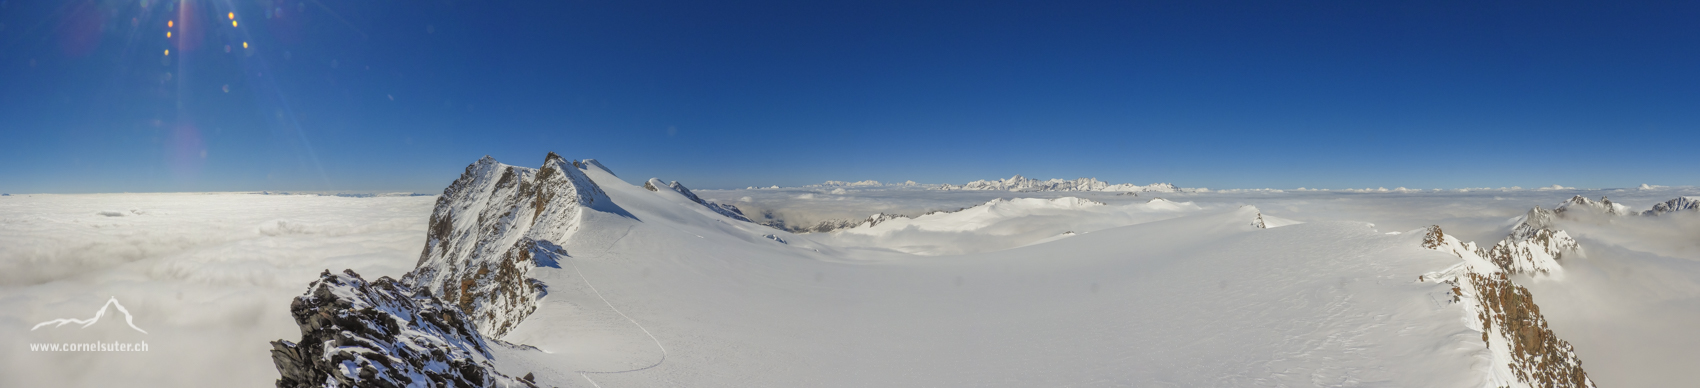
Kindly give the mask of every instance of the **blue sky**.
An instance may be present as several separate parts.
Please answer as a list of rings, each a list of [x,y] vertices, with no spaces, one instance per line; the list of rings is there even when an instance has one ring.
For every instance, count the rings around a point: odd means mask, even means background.
[[[1690,2],[1162,2],[731,2],[75,1],[0,1],[0,193],[252,190],[439,191],[467,164],[486,154],[511,164],[537,166],[546,152],[601,160],[631,182],[655,176],[703,188],[809,184],[831,179],[961,183],[1016,174],[1217,188],[1567,186],[1696,185],[1695,151],[1700,129],[1700,5]]]

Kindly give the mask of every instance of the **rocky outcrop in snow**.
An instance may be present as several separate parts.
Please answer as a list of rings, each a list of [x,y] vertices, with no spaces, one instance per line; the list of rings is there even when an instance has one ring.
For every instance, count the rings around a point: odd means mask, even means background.
[[[289,307],[302,336],[299,342],[273,341],[272,358],[281,375],[275,384],[279,387],[312,387],[331,386],[366,387],[534,387],[530,382],[505,375],[497,371],[491,362],[490,345],[460,309],[386,277],[369,282],[351,270],[340,273],[323,272],[318,280],[311,283],[306,294],[295,298]]]
[[[704,200],[696,195],[683,185],[676,181],[673,181],[669,184],[664,184],[658,179],[652,178],[644,183],[644,188],[653,192],[658,192],[660,187],[666,187],[684,196],[692,201],[702,205],[719,214],[741,221],[752,222],[742,211],[742,210],[731,204],[722,204]]]
[[[1572,346],[1555,335],[1549,328],[1530,292],[1507,278],[1507,270],[1477,255],[1474,244],[1462,242],[1443,233],[1439,226],[1431,226],[1422,240],[1422,247],[1452,254],[1459,257],[1463,262],[1445,270],[1420,276],[1420,281],[1445,283],[1452,286],[1452,302],[1464,308],[1466,325],[1480,333],[1488,355],[1489,381],[1484,382],[1484,386],[1539,387],[1594,387]]]
[[[543,285],[527,275],[539,260],[549,261],[566,253],[552,242],[562,241],[577,230],[581,213],[592,206],[613,206],[604,192],[580,170],[594,165],[567,161],[553,153],[549,153],[540,169],[504,165],[487,156],[472,164],[439,198],[430,220],[426,245],[414,270],[403,277],[402,282],[410,287],[429,291],[466,314],[486,336],[499,338],[535,310],[536,300],[546,292]]]
[[[1669,213],[1683,211],[1700,212],[1700,200],[1693,197],[1679,197],[1668,201],[1654,205],[1651,209],[1640,214],[1646,216],[1657,216]]]
[[[984,180],[973,181],[961,186],[946,184],[939,189],[946,190],[986,190],[1009,191],[1102,191],[1139,192],[1173,192],[1190,190],[1176,187],[1168,183],[1157,183],[1143,186],[1130,184],[1111,184],[1099,181],[1094,178],[1081,178],[1073,180],[1054,179],[1048,180],[1039,180],[1027,178],[1020,175],[1016,175],[1010,178],[992,181]]]

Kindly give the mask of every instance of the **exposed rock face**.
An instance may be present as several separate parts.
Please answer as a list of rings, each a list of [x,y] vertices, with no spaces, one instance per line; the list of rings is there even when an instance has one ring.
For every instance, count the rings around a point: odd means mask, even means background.
[[[1503,348],[1509,351],[1510,359],[1509,368],[1517,381],[1538,387],[1593,387],[1593,382],[1589,379],[1571,345],[1554,334],[1548,327],[1529,291],[1502,276],[1496,277],[1471,272],[1467,274],[1474,301],[1479,304],[1477,312],[1484,340],[1490,348]]]
[[[985,180],[974,181],[960,186],[947,184],[942,186],[942,190],[987,190],[1010,191],[1117,191],[1134,193],[1141,192],[1167,192],[1188,191],[1167,183],[1157,183],[1143,186],[1130,184],[1111,184],[1091,178],[1081,178],[1073,180],[1054,179],[1048,180],[1039,180],[1026,178],[1020,175],[1016,175],[1011,178],[991,181]]]
[[[1556,214],[1537,206],[1529,211],[1521,222],[1516,225],[1508,236],[1493,246],[1476,253],[1491,261],[1499,268],[1512,273],[1545,274],[1563,271],[1558,262],[1567,253],[1582,253],[1581,246],[1564,231],[1549,228]]]
[[[1266,224],[1259,211],[1253,220],[1252,219],[1251,225],[1256,228],[1263,229],[1267,228]]]
[[[387,277],[368,282],[350,269],[339,273],[324,272],[318,280],[311,283],[306,294],[295,298],[291,305],[291,313],[303,334],[299,344],[284,340],[273,341],[272,358],[282,377],[275,382],[278,387],[310,387],[333,386],[362,387],[533,387],[531,383],[510,377],[497,371],[490,361],[490,345],[461,311],[423,292],[418,292]]]
[[[1491,372],[1487,386],[1546,387],[1594,387],[1594,383],[1589,379],[1571,345],[1556,336],[1548,327],[1529,291],[1508,279],[1507,270],[1477,255],[1474,244],[1461,242],[1444,234],[1439,226],[1431,226],[1421,242],[1423,247],[1457,255],[1463,262],[1445,270],[1420,276],[1419,281],[1447,283],[1452,286],[1453,303],[1460,304],[1465,311],[1467,325],[1480,332],[1488,353]]]
[[[606,194],[580,170],[601,164],[570,162],[551,152],[539,169],[504,165],[487,156],[472,164],[439,198],[430,220],[428,239],[416,268],[401,279],[409,287],[429,291],[467,315],[484,335],[498,339],[535,310],[536,300],[545,293],[543,285],[527,275],[540,261],[553,262],[554,257],[566,254],[553,241],[563,241],[577,230],[582,212],[599,203],[609,203]]]
[[[1654,205],[1651,209],[1640,214],[1646,216],[1657,216],[1669,213],[1683,211],[1700,212],[1700,200],[1692,197],[1679,197],[1668,201]]]

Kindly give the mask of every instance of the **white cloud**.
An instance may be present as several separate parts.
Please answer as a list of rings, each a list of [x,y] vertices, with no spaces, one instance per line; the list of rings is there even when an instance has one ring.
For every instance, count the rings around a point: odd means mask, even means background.
[[[12,333],[1,337],[0,386],[268,386],[278,375],[269,357],[269,340],[300,338],[288,311],[288,305],[320,271],[351,268],[369,277],[398,276],[411,268],[424,241],[426,222],[434,202],[434,197],[345,198],[324,196],[270,196],[233,194],[127,194],[10,196],[0,201],[0,327]],[[87,330],[28,330],[31,325],[53,318],[84,317],[116,296],[147,332],[89,340],[140,340],[150,344],[150,352],[114,354],[28,352],[27,342],[48,342],[96,335],[105,320]]]

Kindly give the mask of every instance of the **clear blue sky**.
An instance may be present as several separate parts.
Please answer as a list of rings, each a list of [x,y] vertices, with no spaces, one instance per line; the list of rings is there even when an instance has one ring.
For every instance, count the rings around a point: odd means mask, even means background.
[[[550,150],[571,158],[597,158],[632,182],[654,176],[706,189],[864,179],[955,183],[1020,174],[1038,178],[1096,177],[1113,182],[1170,182],[1189,187],[1406,187],[1696,185],[1700,113],[1700,2],[1205,2],[918,2],[368,1],[6,1],[0,14],[0,193],[268,190],[439,191],[467,164],[486,154],[511,164],[536,166]]]

